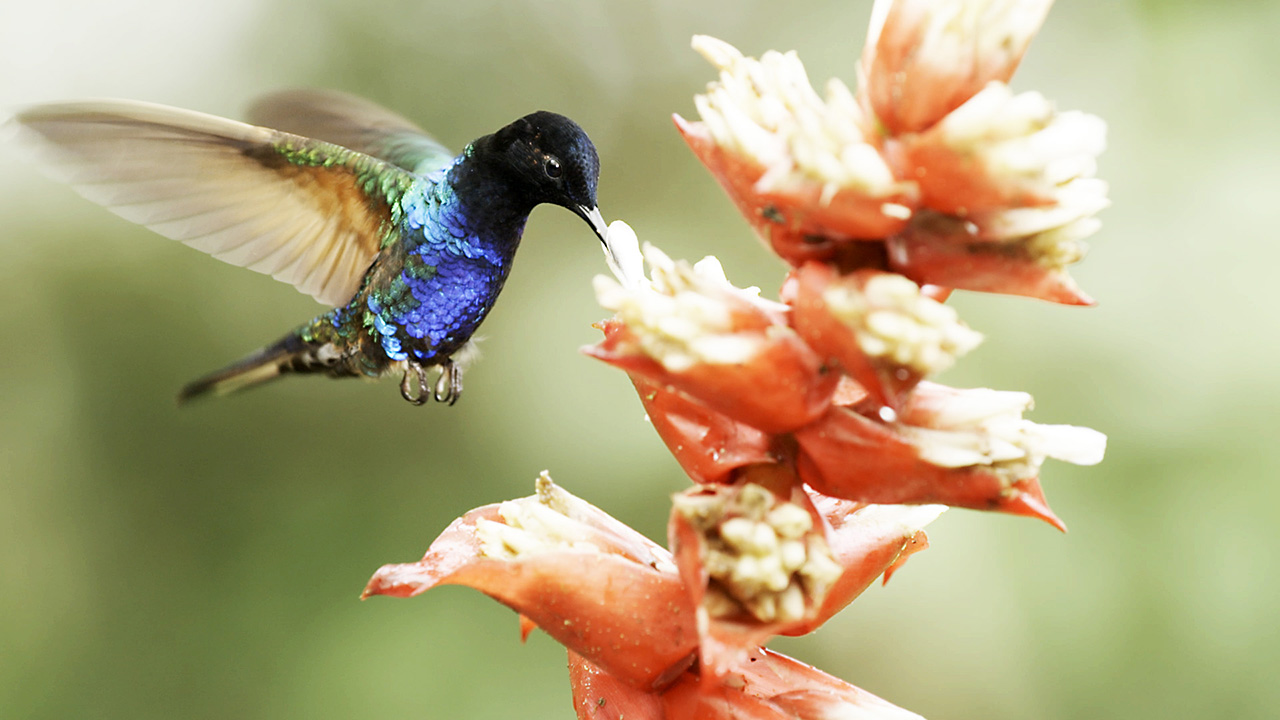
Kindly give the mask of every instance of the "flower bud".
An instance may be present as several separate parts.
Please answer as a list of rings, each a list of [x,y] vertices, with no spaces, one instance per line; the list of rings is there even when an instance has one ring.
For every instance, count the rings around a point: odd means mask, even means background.
[[[1015,71],[1030,42],[1043,21],[1053,0],[877,0],[873,8],[871,23],[861,65],[859,100],[871,109],[889,135],[924,131],[962,104],[992,81],[1007,81]]]

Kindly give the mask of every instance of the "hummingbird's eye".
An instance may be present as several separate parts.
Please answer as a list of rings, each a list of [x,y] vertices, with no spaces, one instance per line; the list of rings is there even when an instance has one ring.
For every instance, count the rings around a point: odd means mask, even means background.
[[[560,162],[553,156],[547,155],[544,159],[544,171],[547,177],[553,179],[561,178],[562,170]]]

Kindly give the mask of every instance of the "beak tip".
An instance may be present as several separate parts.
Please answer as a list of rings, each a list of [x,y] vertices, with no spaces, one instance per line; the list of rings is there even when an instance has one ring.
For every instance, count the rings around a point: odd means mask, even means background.
[[[607,239],[608,227],[597,205],[588,206],[584,205],[580,205],[577,209],[578,214],[589,224],[602,242],[607,244]]]
[[[617,221],[612,226],[605,222],[598,206],[578,205],[574,211],[588,223],[601,241],[608,265],[615,276],[626,287],[634,287],[643,281],[643,261],[635,234],[625,222]]]

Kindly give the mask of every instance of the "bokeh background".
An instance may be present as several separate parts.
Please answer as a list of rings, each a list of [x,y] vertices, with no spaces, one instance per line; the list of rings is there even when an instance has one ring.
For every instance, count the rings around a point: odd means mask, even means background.
[[[8,147],[0,150],[0,718],[130,718],[572,717],[562,649],[541,634],[520,645],[515,615],[471,590],[447,587],[414,600],[356,599],[378,565],[416,559],[448,521],[471,507],[529,493],[538,471],[661,540],[671,492],[684,484],[621,374],[576,353],[597,337],[590,277],[605,269],[595,239],[568,212],[543,208],[534,213],[514,275],[483,332],[489,339],[457,407],[409,407],[393,384],[299,380],[179,410],[172,400],[178,386],[263,344],[319,310],[308,297],[129,225],[40,176]],[[1070,1],[1056,6],[1013,84],[1105,117],[1111,130],[1101,169],[1114,201],[1088,259],[1073,272],[1101,305],[1081,310],[1014,298],[958,296],[962,315],[989,340],[943,380],[958,385],[1027,390],[1039,400],[1033,419],[1095,426],[1111,435],[1107,461],[1097,468],[1046,465],[1044,486],[1070,534],[1031,521],[953,510],[929,529],[934,546],[815,635],[775,645],[929,718],[1273,718],[1280,715],[1280,568],[1277,337],[1274,273],[1280,259],[1279,2]],[[782,272],[671,128],[669,113],[693,114],[692,97],[714,74],[688,46],[692,33],[716,34],[755,56],[767,49],[798,49],[814,81],[853,76],[870,2],[369,0],[5,1],[0,6],[0,107],[87,95],[147,99],[235,117],[257,93],[289,86],[326,86],[360,93],[414,118],[454,148],[536,108],[565,112],[590,130],[604,159],[600,206],[676,257],[720,256],[732,280],[775,291]]]

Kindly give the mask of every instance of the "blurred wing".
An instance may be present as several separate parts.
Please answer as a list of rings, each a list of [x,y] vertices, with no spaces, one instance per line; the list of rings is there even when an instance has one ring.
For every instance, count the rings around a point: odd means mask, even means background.
[[[289,90],[267,95],[257,100],[249,109],[249,120],[256,124],[340,145],[386,161],[416,174],[429,175],[450,166],[455,155],[407,119],[367,100],[341,92],[322,90]]]
[[[22,111],[11,121],[44,170],[120,216],[235,265],[268,274],[329,305],[343,305],[355,295],[389,228],[391,206],[415,177],[374,158],[332,144],[191,111],[132,101],[102,100],[41,105]]]

